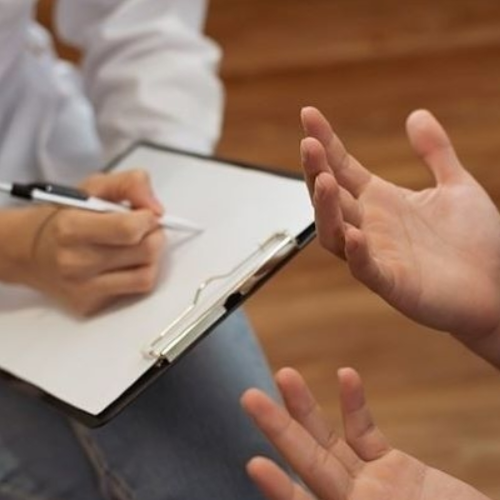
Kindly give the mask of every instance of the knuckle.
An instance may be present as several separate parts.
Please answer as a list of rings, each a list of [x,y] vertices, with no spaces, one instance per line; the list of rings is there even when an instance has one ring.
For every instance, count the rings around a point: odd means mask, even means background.
[[[99,187],[107,174],[101,173],[94,173],[85,179],[78,187],[91,194],[95,194],[98,185]]]
[[[100,298],[84,298],[83,301],[81,297],[75,299],[73,305],[73,309],[76,314],[82,317],[89,317],[99,311],[103,306]]]
[[[143,246],[142,250],[144,257],[145,262],[150,263],[156,262],[159,258],[163,249],[165,248],[166,239],[163,231],[156,231],[144,239],[142,246]]]
[[[72,309],[79,316],[84,317],[88,317],[95,313],[98,309],[97,304],[93,300],[89,301],[83,301],[80,299],[74,301]]]
[[[329,459],[329,454],[319,443],[315,443],[313,450],[312,450],[310,458],[307,464],[308,475],[313,477],[321,475],[321,471],[327,468],[328,463]]]
[[[54,221],[54,236],[55,240],[61,244],[68,244],[75,240],[75,234],[76,229],[71,217],[66,213],[62,210],[60,215]]]
[[[136,245],[140,243],[143,238],[146,225],[143,218],[135,216],[124,216],[119,224],[116,225],[115,229],[116,235],[122,244],[127,245]]]
[[[331,252],[335,253],[335,251],[333,243],[332,238],[328,237],[324,232],[320,231],[318,233],[318,240],[321,246],[327,250]]]
[[[135,279],[135,288],[137,292],[142,293],[148,293],[152,291],[155,287],[157,282],[158,274],[158,268],[155,266],[147,266],[137,271]]]
[[[151,238],[147,238],[144,242],[142,251],[143,255],[144,263],[151,264],[155,262],[158,257],[158,252],[157,245],[155,245]]]
[[[341,258],[345,258],[344,249],[344,240],[342,235],[329,235],[324,232],[320,231],[318,234],[318,239],[320,244],[324,249],[333,254]]]
[[[128,172],[128,176],[131,184],[133,185],[140,184],[148,184],[150,181],[150,177],[147,171],[138,168],[132,170]]]
[[[69,309],[78,316],[83,317],[88,317],[93,315],[102,309],[111,301],[111,297],[107,294],[103,293],[88,281],[84,281],[82,282],[74,282],[66,286],[65,295]]]
[[[329,429],[326,441],[326,449],[330,450],[334,450],[340,446],[341,446],[342,442],[340,438],[337,434],[333,429]]]
[[[59,249],[55,255],[55,262],[57,271],[61,278],[66,280],[70,280],[77,279],[81,275],[82,269],[81,262],[76,257],[72,251],[65,249]]]

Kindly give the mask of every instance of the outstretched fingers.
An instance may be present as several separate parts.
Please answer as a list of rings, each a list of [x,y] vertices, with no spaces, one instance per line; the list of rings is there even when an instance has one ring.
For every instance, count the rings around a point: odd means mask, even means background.
[[[362,220],[362,213],[357,201],[348,193],[339,186],[332,175],[325,173],[321,173],[316,178],[314,188],[313,204],[314,208],[317,233],[321,245],[329,251],[342,258],[346,258],[348,249],[346,246],[348,236],[346,233],[350,227],[357,228],[361,226]]]
[[[319,497],[325,500],[339,500],[345,498],[345,494],[351,484],[351,476],[341,462],[332,454],[318,443],[315,438],[286,411],[261,391],[256,389],[250,389],[242,396],[242,404],[244,408],[262,431],[305,482]]]
[[[318,404],[300,373],[292,368],[283,368],[276,374],[276,381],[284,400],[286,406],[290,414],[316,441],[319,445],[327,450],[336,457],[351,475],[354,475],[363,464],[359,458],[344,440],[339,437],[327,420]]]
[[[346,260],[354,277],[374,291],[384,296],[392,285],[391,273],[371,254],[366,236],[360,228],[362,221],[362,214],[357,201],[352,198],[342,200],[342,192],[333,175],[322,171],[315,180],[313,201],[317,234],[321,246],[337,256]]]
[[[331,178],[338,184],[334,174],[328,163],[327,156],[324,146],[316,139],[312,137],[302,139],[300,147],[302,166],[310,197],[314,203],[316,179],[323,174],[330,174]],[[339,199],[340,203],[339,207],[342,211],[346,220],[351,223],[357,225],[359,224],[361,217],[359,206],[356,199],[344,188],[339,186],[340,197]]]
[[[358,455],[361,458],[366,461],[370,461],[378,459],[388,453],[391,449],[390,445],[385,437],[376,426],[366,402],[362,383],[361,379],[357,372],[351,368],[344,368],[339,370],[338,375],[340,387],[340,392],[341,408],[346,438],[347,442]]]
[[[370,172],[366,169],[354,158],[350,155],[338,137],[333,131],[327,119],[315,107],[304,107],[301,112],[301,120],[305,135],[308,137],[314,138],[322,144],[325,150],[328,163],[339,184],[357,198],[363,190],[365,186],[370,180],[371,176]]]

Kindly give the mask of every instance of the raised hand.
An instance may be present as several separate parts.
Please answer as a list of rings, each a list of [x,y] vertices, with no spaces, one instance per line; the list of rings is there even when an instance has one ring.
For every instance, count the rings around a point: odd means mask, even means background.
[[[425,325],[450,332],[466,342],[473,342],[496,334],[500,324],[500,217],[495,206],[484,190],[462,166],[445,131],[430,113],[422,110],[412,113],[407,120],[407,132],[411,145],[435,178],[435,186],[421,191],[413,191],[390,183],[373,174],[349,154],[322,114],[313,107],[302,110],[302,123],[306,135],[301,144],[301,155],[305,176],[313,203],[320,242],[328,250],[347,261],[353,275],[403,313]]]
[[[299,373],[289,368],[280,371],[276,378],[287,408],[284,409],[258,389],[250,389],[242,396],[242,405],[267,437],[276,447],[310,489],[311,493],[292,479],[272,461],[263,457],[252,458],[247,467],[248,473],[269,500],[371,500],[488,500],[485,496],[466,484],[440,471],[427,466],[414,458],[391,447],[375,424],[365,401],[361,379],[355,371],[349,368],[339,370],[340,400],[345,433],[345,440],[338,436],[324,418],[319,407]]]
[[[136,210],[126,213],[95,213],[75,209],[43,208],[50,211],[44,221],[37,230],[32,249],[28,284],[54,297],[79,314],[88,315],[98,311],[121,296],[148,293],[154,288],[160,267],[160,257],[165,244],[164,230],[158,225],[158,217],[163,210],[153,195],[147,175],[140,170],[115,174],[98,174],[89,178],[82,186],[89,194],[118,202],[128,200]]]

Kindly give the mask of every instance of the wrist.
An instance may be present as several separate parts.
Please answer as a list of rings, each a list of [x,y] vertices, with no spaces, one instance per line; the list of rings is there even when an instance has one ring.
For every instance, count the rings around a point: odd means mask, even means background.
[[[0,241],[3,242],[0,249],[0,281],[12,284],[21,284],[30,286],[34,278],[35,272],[33,259],[36,242],[45,224],[57,209],[48,205],[44,206],[40,205],[21,209],[6,209],[0,211]]]
[[[485,334],[477,336],[453,335],[453,337],[463,344],[469,349],[496,367],[500,369],[500,324],[496,328]]]

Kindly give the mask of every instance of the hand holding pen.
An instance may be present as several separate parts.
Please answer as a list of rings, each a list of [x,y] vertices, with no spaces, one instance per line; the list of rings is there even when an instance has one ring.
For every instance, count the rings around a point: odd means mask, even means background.
[[[90,210],[61,210],[53,205],[32,205],[25,211],[39,214],[38,223],[32,229],[30,257],[25,264],[24,283],[54,297],[79,314],[86,315],[96,312],[120,297],[147,293],[154,289],[160,269],[160,258],[165,247],[166,238],[164,228],[158,223],[164,209],[154,196],[147,173],[137,170],[122,173],[98,174],[87,179],[79,188],[94,197],[116,203],[127,200],[134,209],[117,212],[95,213]]]

